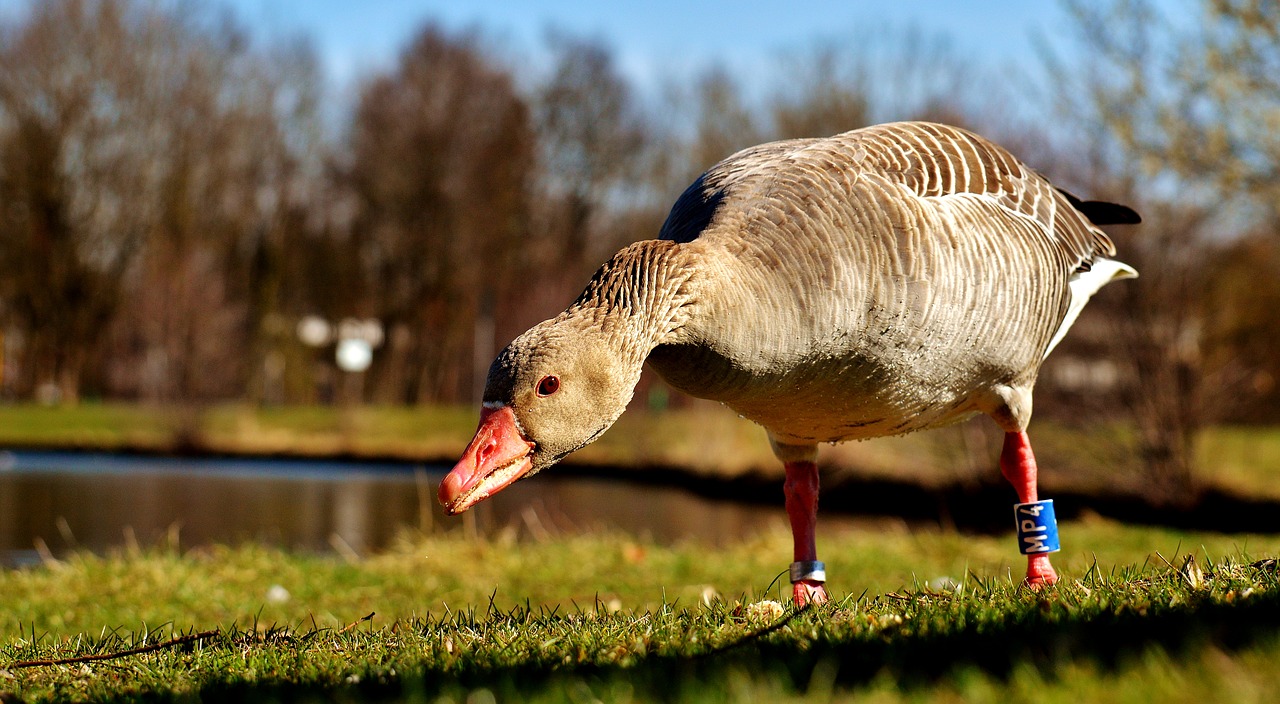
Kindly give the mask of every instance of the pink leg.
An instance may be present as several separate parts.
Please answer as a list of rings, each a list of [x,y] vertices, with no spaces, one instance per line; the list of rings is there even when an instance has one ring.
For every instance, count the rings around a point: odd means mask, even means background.
[[[799,562],[817,561],[815,530],[819,488],[818,467],[811,461],[785,462],[786,478],[784,486],[785,504],[792,528],[794,543],[794,561]],[[809,579],[793,582],[793,600],[798,607],[810,603],[826,603],[829,598],[822,581]]]
[[[1020,504],[1038,501],[1037,486],[1037,466],[1026,431],[1006,433],[1000,460],[1000,465],[1003,476],[1012,484],[1017,493]],[[1056,583],[1058,579],[1047,554],[1028,554],[1028,569],[1025,584],[1033,588],[1037,588],[1043,585]]]

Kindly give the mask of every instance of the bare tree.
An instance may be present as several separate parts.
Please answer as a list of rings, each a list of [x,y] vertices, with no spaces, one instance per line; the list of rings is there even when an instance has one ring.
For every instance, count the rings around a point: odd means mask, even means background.
[[[1203,317],[1202,344],[1207,388],[1217,390],[1217,404],[1210,410],[1210,420],[1231,423],[1274,423],[1280,420],[1280,356],[1275,353],[1276,340],[1280,338],[1280,281],[1274,274],[1280,270],[1280,241],[1273,230],[1264,229],[1226,244],[1208,261],[1202,262],[1208,283],[1203,299],[1205,309],[1215,313]]]
[[[866,76],[855,55],[840,51],[834,45],[828,44],[799,59],[792,58],[793,65],[787,72],[788,80],[779,86],[771,102],[773,129],[777,138],[815,137],[832,135],[867,125],[871,118]]]
[[[142,101],[138,62],[131,61],[123,9],[114,3],[63,2],[40,6],[25,24],[4,27],[0,48],[0,179],[0,266],[7,321],[25,340],[20,391],[29,392],[37,385],[55,385],[65,400],[76,400],[84,367],[102,328],[118,306],[120,279],[147,232],[129,213],[129,193],[139,185],[140,164],[122,146],[139,131],[128,122],[128,114]],[[94,73],[97,66],[111,66],[109,77]]]
[[[509,266],[522,254],[519,243],[525,230],[533,141],[528,108],[515,91],[510,74],[486,58],[475,35],[451,37],[435,26],[426,27],[402,54],[396,71],[371,81],[362,92],[352,127],[350,164],[346,174],[358,202],[353,234],[373,283],[371,311],[387,323],[390,343],[376,383],[378,398],[389,401],[462,400],[473,387],[470,371],[476,317],[505,294],[516,278]]]
[[[693,168],[684,180],[688,181],[717,162],[740,150],[764,141],[758,117],[749,109],[739,84],[722,68],[713,68],[705,73],[696,81],[694,98],[696,132],[690,149],[681,151],[690,154]]]
[[[1159,159],[1186,181],[1207,187],[1217,199],[1234,201],[1270,220],[1280,209],[1280,132],[1275,127],[1280,118],[1280,4],[1250,0],[1200,0],[1200,20],[1186,30],[1178,30],[1146,1],[1128,0],[1112,6],[1111,15],[1138,19],[1165,29],[1161,36],[1150,37],[1152,55],[1163,50],[1160,62],[1154,65],[1147,94],[1151,96],[1153,129],[1126,135],[1126,140],[1150,159]],[[1079,6],[1076,14],[1097,19]],[[1109,44],[1112,56],[1121,52]],[[1111,39],[1122,39],[1112,31]]]
[[[548,37],[555,63],[550,76],[536,90],[537,123],[542,147],[540,178],[546,197],[541,237],[551,246],[552,256],[574,285],[579,285],[601,259],[621,242],[599,218],[628,193],[644,175],[642,156],[648,136],[630,87],[618,72],[608,49],[601,43],[553,33]]]
[[[1200,266],[1209,248],[1205,243],[1209,214],[1193,205],[1179,206],[1162,202],[1129,200],[1142,209],[1146,220],[1138,231],[1116,236],[1126,260],[1141,271],[1140,278],[1121,287],[1099,307],[1109,315],[1116,331],[1114,353],[1127,370],[1121,398],[1136,431],[1134,448],[1140,469],[1141,489],[1151,501],[1173,504],[1188,503],[1196,497],[1195,447],[1199,433],[1210,416],[1213,390],[1205,384],[1206,372],[1202,346],[1204,272]]]
[[[111,0],[55,0],[33,6],[30,14],[3,28],[0,56],[0,250],[6,323],[24,336],[25,388],[56,383],[64,400],[76,399],[87,369],[99,386],[169,400],[237,394],[244,384],[256,332],[272,277],[262,270],[250,271],[259,239],[276,230],[286,210],[306,207],[307,154],[315,138],[305,125],[314,113],[315,74],[303,49],[267,56],[227,16],[207,14],[187,5]],[[106,343],[113,354],[109,364],[98,356]]]
[[[1254,41],[1241,23],[1233,37],[1217,33],[1230,23],[1215,19],[1214,29],[1183,36],[1145,0],[1120,0],[1105,6],[1068,3],[1075,22],[1075,53],[1087,59],[1070,66],[1049,56],[1064,97],[1060,108],[1080,128],[1077,139],[1086,145],[1082,186],[1095,195],[1130,202],[1144,214],[1144,226],[1116,237],[1125,258],[1143,273],[1139,279],[1104,295],[1096,313],[1108,315],[1115,331],[1111,353],[1125,364],[1124,400],[1135,432],[1133,448],[1148,494],[1155,500],[1177,503],[1194,497],[1196,437],[1204,424],[1222,416],[1240,387],[1236,351],[1210,347],[1206,331],[1236,328],[1221,318],[1242,312],[1207,308],[1215,268],[1224,244],[1240,234],[1249,219],[1239,207],[1247,179],[1240,167],[1254,157],[1227,148],[1234,140],[1222,136],[1242,128],[1224,104],[1216,104],[1204,70],[1215,62],[1197,59],[1220,53],[1216,47]],[[1210,15],[1246,11],[1242,3],[1212,2]],[[1224,90],[1238,90],[1235,71],[1219,64]],[[1235,107],[1241,115],[1253,115],[1257,105]],[[1229,165],[1233,152],[1242,160]]]
[[[708,68],[687,85],[669,82],[664,86],[661,107],[653,112],[664,119],[652,122],[649,138],[649,169],[646,173],[647,187],[653,196],[648,208],[654,215],[655,229],[644,233],[649,237],[654,236],[672,204],[697,176],[719,161],[740,150],[764,141],[761,110],[747,99],[740,82],[725,67],[716,65]]]
[[[1280,118],[1280,4],[1247,0],[1197,0],[1182,9],[1200,8],[1200,18],[1190,25],[1173,22],[1165,9],[1147,0],[1116,0],[1102,4],[1067,0],[1066,4],[1076,24],[1076,40],[1090,60],[1086,65],[1068,69],[1057,59],[1059,76],[1084,73],[1092,87],[1098,121],[1141,167],[1146,178],[1178,179],[1183,198],[1196,197],[1217,207],[1242,207],[1245,212],[1272,218],[1280,201],[1280,136],[1274,126]]]
[[[928,120],[977,128],[989,133],[991,125],[1000,125],[1006,133],[1016,101],[1007,89],[1011,77],[992,74],[987,68],[954,51],[946,38],[909,29],[856,34],[820,40],[807,50],[782,57],[781,68],[766,103],[773,138],[827,136],[878,122],[897,120]],[[975,98],[971,86],[983,85],[981,98]],[[1003,110],[993,109],[994,104],[1002,104]]]
[[[289,240],[307,227],[298,212],[315,206],[319,160],[314,91],[317,84],[313,62],[306,48],[260,54],[243,48],[250,44],[237,28],[225,25],[186,43],[186,70],[174,82],[182,87],[171,94],[172,104],[164,124],[172,147],[161,164],[165,171],[157,192],[159,219],[141,263],[138,310],[153,309],[132,328],[164,372],[155,375],[166,383],[148,385],[148,395],[187,400],[240,396],[261,372],[261,362],[268,353],[269,321],[279,316],[283,262]]]

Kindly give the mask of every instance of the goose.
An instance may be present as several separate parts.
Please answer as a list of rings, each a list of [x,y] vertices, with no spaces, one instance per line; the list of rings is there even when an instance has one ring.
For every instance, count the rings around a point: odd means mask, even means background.
[[[646,362],[676,390],[720,402],[763,427],[785,471],[784,497],[795,543],[790,575],[796,605],[827,602],[825,565],[817,557],[815,535],[819,487],[816,451],[820,444],[903,434],[987,414],[1005,433],[998,467],[1016,491],[1015,526],[1028,565],[1025,583],[1035,589],[1058,580],[1047,555],[1058,548],[1051,502],[1038,499],[1036,462],[1026,430],[1032,413],[1032,390],[1040,367],[1094,293],[1111,280],[1137,276],[1135,269],[1114,259],[1115,246],[1099,225],[1138,223],[1139,215],[1123,205],[1080,199],[1058,188],[993,142],[958,127],[922,122],[899,122],[868,127],[829,137],[771,142],[737,152],[700,175],[675,202],[657,238],[628,245],[602,265],[566,311],[529,329],[501,350],[489,370],[476,434],[437,491],[447,513],[454,515],[594,441],[624,412]]]

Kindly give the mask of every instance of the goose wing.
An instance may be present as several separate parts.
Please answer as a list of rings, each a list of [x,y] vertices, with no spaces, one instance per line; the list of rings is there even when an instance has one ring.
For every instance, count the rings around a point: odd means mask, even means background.
[[[658,238],[684,243],[697,238],[712,222],[727,200],[768,191],[765,185],[802,152],[812,149],[826,150],[843,161],[850,171],[874,172],[922,199],[980,198],[990,206],[1035,223],[1034,230],[1054,242],[1068,271],[1087,269],[1096,257],[1110,257],[1116,252],[1113,242],[1097,225],[1139,222],[1138,214],[1123,205],[1094,201],[1084,201],[1054,186],[1001,147],[969,131],[950,126],[921,122],[899,122],[860,129],[823,139],[801,139],[772,142],[738,152],[700,175],[675,202]]]
[[[1069,272],[1087,270],[1096,258],[1114,256],[1115,248],[1110,238],[1089,219],[1090,212],[1105,224],[1112,222],[1137,222],[1137,214],[1124,206],[1093,201],[1085,202],[1053,186],[1044,178],[997,145],[964,129],[930,123],[907,122],[886,124],[849,133],[845,137],[855,136],[867,155],[864,163],[921,198],[929,199],[980,198],[1009,213],[1034,222],[1038,227],[1027,230],[1050,239],[1061,258],[1060,262]]]

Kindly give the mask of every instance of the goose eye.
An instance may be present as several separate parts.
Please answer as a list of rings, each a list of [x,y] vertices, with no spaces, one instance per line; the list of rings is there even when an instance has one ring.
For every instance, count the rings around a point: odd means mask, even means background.
[[[537,393],[539,397],[544,397],[549,396],[557,392],[560,387],[560,380],[555,376],[545,376],[539,382],[537,388]]]

